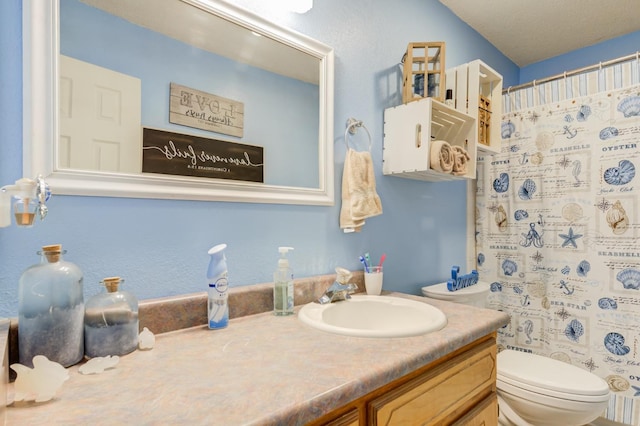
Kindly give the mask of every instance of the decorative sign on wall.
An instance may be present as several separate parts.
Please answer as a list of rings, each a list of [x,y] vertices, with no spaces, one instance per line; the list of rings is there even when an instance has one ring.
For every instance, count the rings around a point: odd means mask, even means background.
[[[217,96],[170,82],[170,108],[169,121],[172,123],[239,137],[243,137],[244,119],[244,104],[233,100]]]
[[[236,180],[264,183],[263,147],[175,133],[152,129],[143,128],[143,148],[142,171],[148,173],[155,173]]]

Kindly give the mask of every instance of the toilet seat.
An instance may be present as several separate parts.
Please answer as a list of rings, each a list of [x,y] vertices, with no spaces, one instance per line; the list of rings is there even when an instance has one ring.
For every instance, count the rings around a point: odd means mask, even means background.
[[[498,388],[504,384],[513,391],[516,388],[550,397],[579,402],[598,402],[609,401],[609,386],[603,379],[580,368],[554,359],[538,355],[510,350],[502,350],[497,357],[497,372]]]

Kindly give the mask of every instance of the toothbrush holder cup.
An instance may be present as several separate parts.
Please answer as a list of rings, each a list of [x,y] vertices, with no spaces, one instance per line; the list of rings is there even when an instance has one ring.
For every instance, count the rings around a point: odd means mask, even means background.
[[[383,282],[383,270],[382,266],[370,266],[364,273],[364,278],[366,293],[369,295],[380,295],[381,293]]]

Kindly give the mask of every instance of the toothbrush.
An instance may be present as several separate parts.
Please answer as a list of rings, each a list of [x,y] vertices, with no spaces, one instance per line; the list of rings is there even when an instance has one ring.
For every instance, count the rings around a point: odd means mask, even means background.
[[[368,274],[369,270],[367,262],[363,256],[360,256],[359,258],[360,262],[364,265],[365,271],[366,272],[367,272]]]
[[[371,261],[369,253],[368,252],[364,254],[365,258],[365,259],[367,263],[367,265],[373,265]]]
[[[383,263],[384,262],[386,258],[386,254],[383,254],[380,259],[379,266],[382,267]]]

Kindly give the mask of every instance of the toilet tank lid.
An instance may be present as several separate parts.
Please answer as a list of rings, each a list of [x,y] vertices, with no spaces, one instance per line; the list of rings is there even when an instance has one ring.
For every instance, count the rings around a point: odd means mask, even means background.
[[[498,379],[506,378],[519,383],[553,391],[576,395],[586,395],[593,396],[609,394],[608,384],[601,378],[579,367],[551,358],[539,355],[507,349],[500,352],[497,357],[497,371]]]
[[[422,291],[423,295],[428,296],[432,294],[438,295],[439,294],[451,296],[456,295],[472,295],[484,293],[488,293],[490,288],[488,283],[479,281],[475,284],[452,292],[448,290],[447,286],[447,282],[422,287]]]

